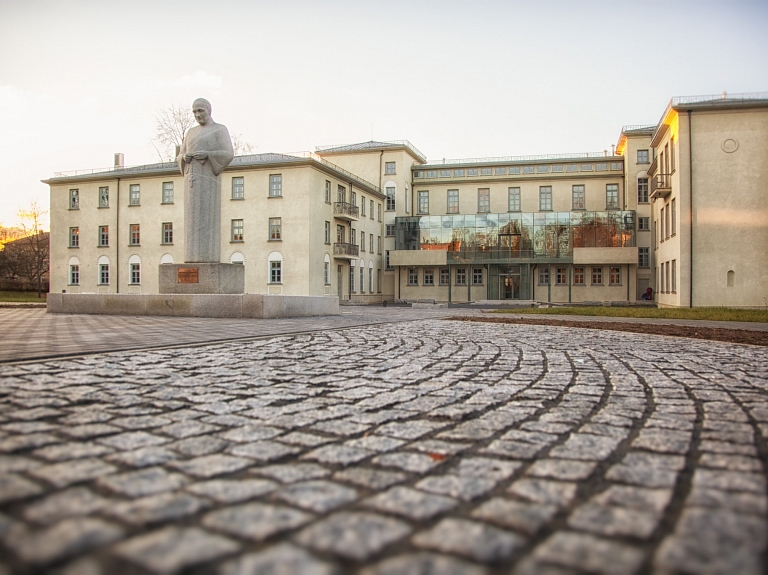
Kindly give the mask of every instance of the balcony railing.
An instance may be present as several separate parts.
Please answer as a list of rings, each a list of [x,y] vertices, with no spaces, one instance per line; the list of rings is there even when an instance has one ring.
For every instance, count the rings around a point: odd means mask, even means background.
[[[664,197],[671,193],[671,174],[658,174],[651,179],[651,197]]]
[[[359,207],[349,203],[345,202],[334,202],[334,215],[337,216],[359,219]]]
[[[357,257],[359,254],[359,246],[355,244],[343,243],[334,243],[333,248],[335,256],[346,256]]]

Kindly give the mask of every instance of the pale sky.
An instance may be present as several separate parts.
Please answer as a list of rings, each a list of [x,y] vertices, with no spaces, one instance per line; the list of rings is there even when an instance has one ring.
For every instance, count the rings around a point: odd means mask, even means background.
[[[314,150],[315,146],[377,140],[408,139],[430,159],[600,151],[616,143],[622,124],[655,124],[672,96],[768,91],[768,1],[534,1],[386,0],[264,1],[0,0],[0,111],[4,120],[0,135],[0,224],[15,225],[17,211],[35,201],[47,209],[49,190],[39,181],[58,171],[109,167],[115,152],[124,152],[127,166],[159,161],[152,145],[156,113],[173,104],[189,106],[197,96],[211,100],[214,119],[253,145],[255,153]]]

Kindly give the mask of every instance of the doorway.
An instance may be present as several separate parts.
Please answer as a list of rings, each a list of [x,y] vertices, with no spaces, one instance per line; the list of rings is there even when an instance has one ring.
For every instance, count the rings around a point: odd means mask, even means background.
[[[502,300],[520,300],[520,273],[513,275],[499,275],[500,285],[499,293]]]

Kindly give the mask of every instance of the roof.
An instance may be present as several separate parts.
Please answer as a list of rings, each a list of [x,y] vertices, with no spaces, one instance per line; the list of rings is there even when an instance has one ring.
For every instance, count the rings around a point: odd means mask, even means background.
[[[391,148],[405,148],[416,158],[426,164],[426,156],[407,140],[387,141],[372,141],[342,145],[316,146],[315,151],[320,154],[327,153],[338,153],[360,151],[370,151],[381,150]]]
[[[620,135],[616,145],[616,153],[623,156],[623,151],[625,147],[627,136],[652,136],[656,128],[656,124],[651,125],[648,124],[644,125],[626,125],[622,127]]]
[[[491,164],[530,163],[546,163],[552,161],[593,160],[602,159],[608,161],[622,159],[616,156],[606,155],[606,151],[599,152],[568,153],[560,154],[538,155],[518,156],[496,157],[476,158],[454,159],[445,159],[441,161],[430,163],[420,166],[413,166],[411,170],[420,170],[434,168],[438,168],[443,166]]]

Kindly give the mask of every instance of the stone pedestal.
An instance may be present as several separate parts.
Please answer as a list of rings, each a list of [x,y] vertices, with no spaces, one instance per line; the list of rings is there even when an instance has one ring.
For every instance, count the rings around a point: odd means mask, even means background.
[[[164,294],[244,294],[244,266],[239,264],[213,263],[189,263],[175,264],[160,264],[159,269],[159,293]]]

